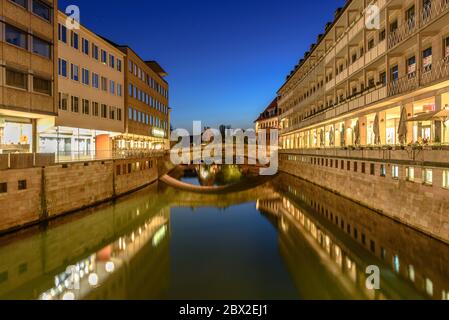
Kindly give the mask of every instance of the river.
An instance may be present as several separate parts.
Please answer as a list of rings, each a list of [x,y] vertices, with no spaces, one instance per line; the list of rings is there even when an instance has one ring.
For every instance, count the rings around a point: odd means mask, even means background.
[[[160,182],[111,203],[70,215],[0,238],[0,299],[352,299],[449,299],[449,246],[316,186],[291,176],[280,174],[267,182],[221,195],[192,193],[176,190]],[[366,287],[367,266],[375,266],[381,273],[378,291]],[[195,177],[186,177],[185,181],[195,183]]]

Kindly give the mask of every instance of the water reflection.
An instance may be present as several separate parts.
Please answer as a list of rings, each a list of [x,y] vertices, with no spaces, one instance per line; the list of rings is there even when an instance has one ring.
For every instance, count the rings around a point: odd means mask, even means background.
[[[53,221],[47,226],[32,229],[0,239],[0,299],[245,299],[449,299],[449,247],[356,204],[301,180],[285,175],[280,175],[264,185],[247,190],[218,195],[182,192],[162,185],[155,185],[111,204]],[[366,288],[366,268],[370,265],[377,265],[381,270],[381,289],[373,291]],[[208,168],[207,173],[217,169]]]

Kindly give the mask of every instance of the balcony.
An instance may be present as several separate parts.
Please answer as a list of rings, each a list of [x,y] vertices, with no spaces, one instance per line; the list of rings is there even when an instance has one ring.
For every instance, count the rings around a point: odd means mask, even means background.
[[[348,70],[347,68],[345,69],[337,75],[336,80],[336,84],[338,84],[347,79],[348,75]]]
[[[365,20],[363,14],[360,18],[359,16],[359,20],[355,22],[353,26],[350,29],[348,33],[348,40],[350,41],[360,32],[364,29],[365,25]]]
[[[406,93],[416,89],[418,86],[418,78],[415,73],[414,75],[408,75],[399,79],[395,80],[388,84],[388,95],[389,97],[404,93]]]
[[[389,49],[393,48],[406,39],[415,33],[418,30],[416,18],[415,16],[404,23],[389,35],[388,40],[388,47]]]
[[[386,40],[385,40],[381,42],[376,46],[374,47],[365,54],[365,63],[366,65],[370,63],[386,52]]]
[[[449,76],[449,57],[446,58],[437,62],[432,65],[431,69],[426,72],[423,72],[421,76],[421,84],[424,85],[428,85],[440,80],[447,80]]]
[[[331,48],[327,53],[325,57],[325,63],[326,65],[334,59],[335,55],[335,48]]]
[[[336,83],[335,78],[333,78],[333,79],[326,83],[325,88],[326,91],[332,90],[334,88]]]
[[[423,10],[421,18],[421,26],[424,27],[438,18],[443,14],[449,11],[449,0],[432,0],[429,4],[424,7]]]
[[[335,51],[337,55],[341,50],[347,46],[348,42],[348,37],[346,33],[345,35],[341,36],[336,46]]]
[[[358,71],[362,68],[363,68],[365,64],[364,57],[362,56],[352,64],[348,67],[349,75],[351,75]]]
[[[383,87],[379,87],[367,93],[365,99],[366,105],[368,105],[374,103],[383,99],[387,97],[387,87],[385,86],[381,86]]]

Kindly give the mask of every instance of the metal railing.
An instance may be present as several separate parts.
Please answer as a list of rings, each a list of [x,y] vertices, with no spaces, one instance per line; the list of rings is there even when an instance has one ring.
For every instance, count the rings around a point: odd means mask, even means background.
[[[421,84],[425,85],[430,84],[441,79],[449,77],[449,57],[444,58],[446,59],[441,60],[436,63],[432,64],[432,66],[424,72],[422,73],[421,78]]]
[[[418,79],[416,73],[412,75],[408,75],[393,81],[388,84],[388,96],[393,96],[414,90],[418,87]]]
[[[390,34],[389,37],[388,47],[391,49],[414,33],[418,30],[416,17],[414,17],[409,19],[402,25]]]
[[[124,159],[141,158],[145,158],[162,156],[166,154],[166,150],[99,150],[95,151],[84,151],[78,152],[74,151],[64,152],[60,152],[55,155],[56,163],[78,162],[87,161],[96,161],[117,160]]]
[[[449,0],[432,0],[424,7],[422,13],[421,17],[422,21],[421,22],[421,26],[425,26],[427,25],[436,19],[441,15],[447,11],[449,10]]]

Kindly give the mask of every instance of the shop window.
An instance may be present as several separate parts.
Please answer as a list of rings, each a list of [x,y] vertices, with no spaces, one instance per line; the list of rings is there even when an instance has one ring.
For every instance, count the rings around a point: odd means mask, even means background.
[[[407,181],[414,181],[415,177],[415,171],[413,167],[407,167],[406,170],[406,177]]]
[[[381,164],[380,167],[380,176],[382,177],[386,177],[386,166],[385,164]]]
[[[443,170],[443,188],[449,189],[449,170],[445,170],[444,172]]]
[[[7,184],[5,181],[4,183],[0,183],[0,193],[7,193]]]
[[[392,168],[392,178],[395,179],[399,179],[399,166],[395,165],[393,165]]]
[[[52,91],[51,84],[52,84],[51,80],[41,78],[34,76],[33,79],[33,91],[49,95],[51,95]]]
[[[23,89],[27,89],[28,87],[28,78],[27,74],[14,70],[10,69],[6,69],[6,84],[9,86],[15,87]]]
[[[423,183],[427,185],[432,185],[433,183],[433,170],[431,169],[423,169],[422,173],[423,177]]]
[[[26,190],[27,188],[27,181],[25,180],[19,180],[18,183],[18,190]]]

